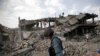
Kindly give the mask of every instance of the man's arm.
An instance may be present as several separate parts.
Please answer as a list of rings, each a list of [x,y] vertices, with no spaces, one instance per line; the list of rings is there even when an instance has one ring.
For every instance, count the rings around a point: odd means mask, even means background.
[[[61,44],[59,39],[53,39],[53,41],[52,45],[55,51],[56,55],[57,56],[63,56],[63,51],[61,45],[63,44]]]

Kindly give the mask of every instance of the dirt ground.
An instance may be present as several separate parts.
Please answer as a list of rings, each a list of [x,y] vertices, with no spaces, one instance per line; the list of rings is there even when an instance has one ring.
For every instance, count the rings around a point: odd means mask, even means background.
[[[80,38],[82,37],[78,38],[74,39],[75,38],[71,39],[66,39],[66,41],[63,37],[62,39],[61,37],[63,45],[65,53],[65,56],[94,56],[96,51],[96,50],[100,49],[100,37],[99,36],[92,38],[88,40],[88,43],[85,38]],[[48,39],[43,39],[45,40],[37,38],[33,38],[27,41],[24,41],[20,43],[19,42],[18,48],[21,44],[22,43],[24,42],[24,47],[20,47],[23,49],[23,48],[27,48],[28,44],[26,43],[28,43],[34,42],[34,46],[33,44],[34,48],[34,49],[30,51],[28,51],[22,52],[16,55],[7,55],[9,54],[1,55],[2,56],[49,56],[48,49],[48,48],[50,45],[50,40]],[[19,49],[17,50],[12,51],[15,52],[19,50],[21,49]],[[10,54],[12,53],[11,51]]]
[[[63,45],[65,52],[65,56],[94,56],[96,51],[96,50],[100,49],[100,39],[98,36],[97,38],[93,38],[91,39],[87,42],[86,40],[82,41],[68,40],[62,40]],[[23,56],[49,56],[48,52],[48,48],[50,43],[48,42],[51,40],[42,40],[38,42],[35,46],[36,46],[35,50],[31,51],[32,52],[27,52],[26,55],[24,53]],[[19,54],[19,56],[20,56],[20,55]],[[22,56],[22,55],[21,54],[21,56]]]

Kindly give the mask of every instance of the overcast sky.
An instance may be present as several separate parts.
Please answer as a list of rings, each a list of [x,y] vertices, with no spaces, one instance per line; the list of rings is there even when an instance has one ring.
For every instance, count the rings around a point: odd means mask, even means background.
[[[98,19],[97,17],[96,20],[100,19],[100,4],[100,0],[0,0],[0,24],[1,24],[8,27],[13,28],[18,27],[18,17],[20,16],[21,18],[30,19],[28,20],[32,19],[32,20],[41,18],[48,17],[58,16],[60,13],[65,12],[66,17],[68,14],[79,14],[80,12],[84,12],[84,13],[86,12],[98,14],[99,15]]]

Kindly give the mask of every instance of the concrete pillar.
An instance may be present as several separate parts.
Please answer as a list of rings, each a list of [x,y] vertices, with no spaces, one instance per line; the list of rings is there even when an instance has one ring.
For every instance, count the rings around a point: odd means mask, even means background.
[[[42,20],[41,22],[41,30],[42,28]]]
[[[19,24],[18,35],[18,42],[21,42],[22,40],[21,33],[22,35],[21,31],[20,22],[20,17],[17,19],[19,20]]]
[[[93,24],[94,22],[94,18],[92,18]]]
[[[20,27],[20,17],[18,17],[19,24],[18,27]]]
[[[82,32],[84,35],[84,28],[82,28]]]
[[[77,30],[76,28],[75,33],[77,36]]]
[[[50,26],[50,19],[49,21],[49,28]]]
[[[37,20],[37,24],[36,27],[40,26],[39,25],[39,22]]]

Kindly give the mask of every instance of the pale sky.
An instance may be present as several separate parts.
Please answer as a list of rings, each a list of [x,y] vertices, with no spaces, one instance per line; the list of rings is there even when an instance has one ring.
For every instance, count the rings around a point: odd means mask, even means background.
[[[80,12],[84,12],[85,14],[85,12],[98,14],[98,18],[95,19],[98,20],[100,19],[100,0],[0,0],[0,24],[1,24],[8,27],[13,28],[18,27],[18,17],[20,16],[22,20],[24,18],[29,20],[31,19],[33,20],[42,18],[47,17],[49,17],[58,16],[60,13],[65,12],[65,16],[67,16],[69,14],[79,14]]]

